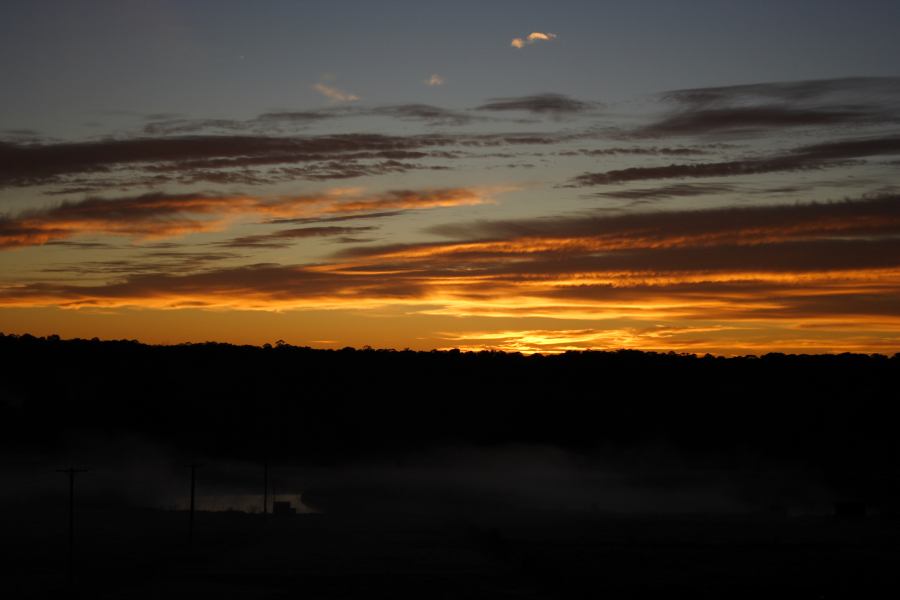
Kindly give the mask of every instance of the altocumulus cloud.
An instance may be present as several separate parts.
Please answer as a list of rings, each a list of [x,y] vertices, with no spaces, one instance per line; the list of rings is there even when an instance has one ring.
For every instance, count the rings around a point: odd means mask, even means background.
[[[558,36],[554,33],[532,32],[523,38],[519,37],[513,38],[510,45],[515,48],[520,49],[527,45],[529,45],[539,41],[552,41]]]
[[[336,102],[351,102],[360,100],[360,96],[343,91],[337,88],[320,82],[313,85],[313,89],[329,99]]]
[[[724,177],[820,169],[841,165],[845,161],[900,154],[900,136],[890,135],[881,137],[854,138],[801,146],[769,157],[753,158],[708,163],[686,164],[674,164],[650,167],[632,167],[603,172],[589,172],[574,177],[569,185],[573,187],[617,184],[626,182],[665,179]]]
[[[345,215],[369,213],[376,211],[401,211],[481,204],[490,201],[491,190],[450,188],[427,190],[393,190],[377,194],[366,194],[356,189],[337,189],[322,194],[271,199],[238,195],[171,194],[155,193],[119,198],[90,197],[76,202],[66,202],[54,207],[21,212],[18,216],[0,218],[0,249],[38,245],[79,235],[96,234],[127,236],[145,239],[176,236],[220,230],[237,218],[248,216],[264,216],[270,219],[307,219],[331,215]]]
[[[524,111],[539,114],[553,114],[576,113],[585,112],[597,106],[594,104],[577,100],[561,94],[546,93],[533,95],[517,97],[494,98],[477,108],[477,110],[490,111]]]

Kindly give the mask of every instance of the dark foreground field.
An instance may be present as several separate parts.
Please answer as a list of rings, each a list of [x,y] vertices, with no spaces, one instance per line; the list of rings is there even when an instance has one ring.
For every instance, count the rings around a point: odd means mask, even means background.
[[[880,519],[838,520],[829,517],[725,516],[614,517],[609,515],[525,512],[485,518],[405,518],[395,515],[382,518],[323,515],[272,517],[241,513],[198,513],[195,541],[191,549],[186,542],[187,514],[180,511],[140,510],[123,511],[87,510],[80,516],[76,584],[70,589],[65,580],[65,520],[36,513],[4,517],[8,598],[70,597],[103,598],[546,598],[563,597],[856,598],[900,590],[900,522]]]

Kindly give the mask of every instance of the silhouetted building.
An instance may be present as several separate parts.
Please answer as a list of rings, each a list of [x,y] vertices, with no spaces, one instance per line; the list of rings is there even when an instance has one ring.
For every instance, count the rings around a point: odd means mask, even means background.
[[[277,516],[296,515],[296,509],[292,507],[290,502],[286,501],[274,501],[272,507],[272,514]]]

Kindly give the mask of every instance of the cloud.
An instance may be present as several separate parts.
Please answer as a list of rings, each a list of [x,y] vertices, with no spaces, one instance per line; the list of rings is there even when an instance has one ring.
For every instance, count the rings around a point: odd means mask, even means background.
[[[657,167],[633,167],[597,173],[585,173],[573,178],[570,185],[574,187],[585,186],[606,185],[646,180],[719,177],[728,177],[821,168],[825,164],[789,157],[780,157],[767,160],[742,160],[711,163],[687,164],[673,164]]]
[[[688,156],[705,155],[710,153],[710,149],[706,148],[690,147],[646,147],[636,146],[634,147],[620,147],[593,149],[588,149],[561,151],[557,155],[564,156],[603,156],[626,155],[649,156]]]
[[[311,224],[339,222],[353,220],[382,219],[404,214],[405,210],[394,210],[390,211],[368,212],[331,216],[323,216],[288,219],[275,219],[265,222],[268,224],[301,224],[306,225]]]
[[[698,135],[743,132],[749,133],[777,129],[800,127],[815,127],[839,125],[853,123],[876,123],[881,116],[874,112],[862,109],[831,110],[827,109],[807,109],[773,105],[763,106],[718,108],[683,112],[668,116],[639,130],[639,134],[650,136]]]
[[[421,291],[415,283],[377,275],[357,276],[334,273],[310,267],[269,264],[254,264],[181,275],[161,273],[131,275],[111,284],[89,286],[64,283],[42,283],[0,288],[0,304],[42,303],[47,302],[69,307],[90,306],[219,307],[255,309],[285,308],[302,304],[326,308],[352,301],[359,307],[381,304],[387,299],[401,300],[419,295]]]
[[[138,258],[130,257],[119,259],[95,260],[81,260],[75,263],[59,264],[40,270],[44,273],[57,273],[64,276],[129,275],[153,273],[184,274],[207,269],[213,264],[240,258],[237,254],[229,252],[205,252],[170,250],[143,251]],[[50,242],[54,244],[68,244],[72,242]]]
[[[550,33],[532,32],[526,38],[528,42],[533,42],[539,40],[547,41],[557,38],[556,34]]]
[[[188,184],[200,182],[249,185],[300,179],[322,180],[386,174],[421,169],[445,169],[446,165],[408,162],[414,160],[452,160],[465,155],[452,147],[473,148],[552,144],[595,137],[593,132],[521,133],[387,135],[362,133],[307,136],[239,135],[205,135],[148,137],[34,144],[0,142],[0,186],[59,185],[62,189],[91,190],[131,187],[159,187],[167,183]],[[439,120],[444,123],[463,123],[465,116],[425,105],[401,105],[397,107],[383,107],[391,116]]]
[[[830,237],[889,235],[900,234],[900,196],[885,196],[869,199],[841,202],[733,208],[721,208],[687,211],[660,211],[610,216],[583,216],[439,225],[428,229],[430,233],[461,240],[457,243],[413,246],[412,253],[456,255],[543,253],[592,253],[639,249],[655,249],[680,247],[747,246]],[[407,255],[407,247],[400,246],[385,248],[386,255]],[[358,250],[366,254],[377,254],[383,251],[377,247]],[[352,255],[355,250],[348,250],[344,255]]]
[[[827,80],[755,84],[735,86],[678,90],[661,94],[662,101],[678,104],[678,110],[635,132],[638,136],[701,135],[750,135],[776,130],[804,127],[829,127],[849,125],[869,126],[900,122],[900,78],[847,78]]]
[[[900,95],[900,77],[853,77],[819,80],[812,80],[781,82],[769,82],[728,86],[684,89],[665,92],[661,96],[664,100],[692,105],[712,105],[738,102],[759,101],[769,102],[773,100],[792,103],[821,101],[825,99],[847,96],[875,98]]]
[[[346,113],[338,112],[331,110],[327,111],[323,109],[314,111],[276,111],[259,114],[253,121],[258,123],[261,122],[295,122],[304,123],[315,122],[338,117]]]
[[[501,326],[534,339],[531,347],[560,348],[633,337],[648,345],[657,324],[669,328],[682,346],[711,334],[710,321],[734,327],[831,328],[847,322],[873,339],[896,339],[900,328],[900,230],[896,194],[837,203],[631,213],[606,200],[607,212],[448,224],[413,233],[385,236],[376,226],[409,211],[490,203],[491,190],[458,188],[307,191],[279,196],[260,193],[250,186],[280,182],[331,181],[453,167],[471,169],[542,161],[571,186],[603,186],[545,198],[562,211],[586,194],[643,203],[669,198],[691,198],[700,206],[700,195],[754,194],[790,189],[791,199],[824,187],[811,173],[835,167],[827,195],[840,188],[873,190],[885,185],[886,161],[900,157],[900,138],[891,123],[890,84],[853,81],[683,91],[672,98],[667,113],[618,129],[599,123],[553,131],[434,132],[412,135],[347,134],[317,135],[279,134],[323,119],[384,117],[370,122],[389,126],[387,119],[416,121],[415,128],[595,114],[598,105],[555,94],[494,98],[471,110],[451,110],[425,104],[331,106],[320,110],[272,111],[244,121],[159,116],[142,137],[32,142],[0,141],[0,185],[46,185],[84,199],[0,216],[0,246],[10,248],[46,243],[83,249],[80,255],[105,261],[52,265],[52,279],[35,270],[26,281],[0,283],[0,303],[22,306],[200,306],[268,309],[395,306],[404,313],[588,321],[561,323],[566,335],[545,344],[553,325],[545,322]],[[223,234],[199,238],[206,247],[238,255],[227,258],[151,256],[147,241],[217,231]],[[293,246],[333,252],[311,264],[251,265],[258,250]],[[658,142],[647,136],[720,136],[762,132],[782,135],[739,146],[717,140]],[[127,186],[172,191],[149,194],[120,191]],[[41,189],[18,201],[50,202]],[[872,124],[882,128],[868,136],[854,128]],[[767,177],[763,173],[802,173],[801,177]],[[874,99],[856,98],[875,88]],[[112,239],[116,248],[97,248]]]
[[[475,110],[492,111],[524,111],[539,114],[558,114],[586,112],[596,107],[595,104],[579,101],[560,94],[548,93],[528,96],[492,99]]]
[[[425,192],[412,190],[394,190],[372,198],[347,198],[336,204],[330,212],[361,212],[379,209],[409,208],[426,208],[475,205],[487,202],[489,191],[464,188],[452,188],[450,189],[434,190]]]
[[[313,85],[313,89],[334,102],[352,102],[360,100],[360,97],[354,94],[348,93],[320,82]]]
[[[231,133],[243,131],[263,132],[273,130],[285,125],[303,126],[342,116],[347,116],[347,113],[333,109],[323,109],[306,111],[279,111],[263,113],[254,118],[245,120],[188,118],[172,118],[154,119],[143,127],[143,134],[155,136],[195,134],[201,132],[220,132]]]
[[[418,119],[434,124],[460,124],[479,118],[486,121],[485,117],[477,117],[435,106],[420,104],[402,104],[370,108],[344,105],[312,110],[294,110],[270,111],[246,120],[183,118],[170,118],[154,120],[144,126],[143,134],[157,136],[186,135],[204,132],[208,133],[231,134],[239,132],[268,133],[276,134],[281,132],[295,130],[328,120],[340,119],[363,118],[373,116],[387,116],[403,119]],[[445,83],[439,76],[434,76],[425,83],[436,86]]]
[[[596,194],[598,196],[631,200],[648,201],[665,199],[677,197],[690,197],[711,194],[729,193],[736,190],[735,186],[696,183],[683,183],[647,188],[628,189],[606,192],[600,192]]]
[[[444,170],[450,168],[443,166],[425,166],[420,164],[393,160],[387,160],[370,163],[359,163],[351,161],[334,161],[319,163],[313,166],[303,167],[282,167],[268,172],[265,177],[259,179],[258,183],[267,183],[279,181],[296,181],[302,179],[314,181],[330,181],[369,176],[376,176],[394,173],[404,173],[409,171],[425,169],[434,170]],[[205,180],[216,181],[216,179],[207,179],[202,173],[199,177],[189,178],[189,182],[201,181]],[[254,183],[254,178],[244,181],[250,184]],[[241,184],[241,178],[232,180]]]
[[[375,108],[371,110],[370,114],[389,116],[405,120],[420,120],[432,125],[463,125],[482,118],[464,113],[424,104],[402,104]]]
[[[391,245],[343,250],[335,255],[347,272],[377,269],[421,281],[435,281],[424,301],[445,303],[437,314],[582,319],[598,318],[720,320],[800,318],[804,310],[807,321],[843,319],[850,315],[876,320],[900,330],[900,308],[896,299],[900,283],[900,197],[894,196],[845,202],[784,206],[642,213],[609,217],[580,217],[467,223],[434,227],[429,232],[450,237],[457,241]]]
[[[492,190],[450,188],[427,190],[393,190],[378,194],[365,194],[358,190],[333,190],[325,194],[270,199],[248,196],[222,196],[195,194],[170,194],[156,193],[116,198],[91,197],[77,202],[66,202],[52,208],[26,211],[14,217],[0,217],[0,249],[36,245],[80,235],[96,234],[126,236],[142,239],[179,236],[195,233],[221,230],[232,220],[247,216],[263,216],[272,219],[307,219],[332,215],[348,215],[358,213],[361,219],[374,211],[416,210],[479,204],[490,201]]]
[[[210,196],[191,194],[168,195],[156,193],[118,199],[88,198],[79,202],[67,202],[49,209],[26,211],[15,217],[3,217],[0,221],[0,248],[34,245],[87,233],[100,233],[148,238],[181,235],[221,228],[222,222],[220,215],[250,211],[258,202],[251,197],[227,196]]]
[[[310,169],[321,180],[330,172],[345,177],[361,171],[367,175],[365,160],[404,160],[432,156],[419,149],[454,143],[454,138],[438,136],[387,136],[375,134],[344,134],[306,137],[285,137],[254,135],[214,135],[119,139],[39,144],[0,143],[0,185],[28,186],[55,183],[72,184],[71,177],[78,174],[103,174],[101,185],[121,185],[135,180],[142,184],[160,183],[177,175],[190,181],[215,181],[218,176],[224,183],[245,180],[254,183],[265,182],[270,175],[277,180],[279,175],[259,170],[270,166],[297,163],[318,163],[327,167]],[[137,169],[156,178],[146,181],[137,176]],[[451,154],[441,150],[433,155],[439,158],[452,158]],[[91,182],[76,182],[82,187]],[[290,176],[303,176],[302,171]],[[407,164],[405,168],[420,168]]]
[[[233,248],[280,248],[289,247],[294,240],[315,237],[329,237],[344,236],[373,231],[378,228],[372,226],[352,227],[324,226],[320,227],[311,227],[288,229],[266,234],[238,237],[219,244],[223,246]]]
[[[367,107],[346,103],[312,110],[292,110],[270,111],[245,120],[174,117],[164,115],[147,123],[142,130],[144,135],[159,136],[188,135],[201,133],[232,134],[243,132],[258,134],[279,134],[293,132],[327,120],[364,118],[374,116],[388,116],[406,120],[415,119],[438,125],[462,124],[475,120],[488,121],[487,117],[477,117],[465,113],[431,105],[417,104],[407,104]],[[443,85],[446,81],[436,75],[423,82],[433,86]],[[10,137],[10,142],[39,141],[38,137]],[[413,109],[420,106],[419,114]]]
[[[527,45],[530,45],[538,41],[552,41],[558,36],[554,33],[532,32],[523,38],[517,37],[512,39],[511,46],[515,48],[520,49]]]
[[[331,259],[310,265],[252,264],[188,272],[128,272],[128,264],[103,266],[121,277],[105,283],[87,283],[78,279],[0,285],[0,304],[12,306],[114,307],[135,306],[166,308],[186,306],[274,310],[402,306],[405,313],[420,312],[429,315],[554,319],[563,331],[552,340],[547,328],[516,328],[530,333],[532,348],[562,349],[572,345],[632,338],[636,347],[709,347],[710,338],[743,328],[729,343],[753,343],[745,332],[752,329],[771,343],[773,330],[791,331],[802,347],[815,347],[811,331],[840,343],[841,328],[854,332],[853,346],[900,333],[900,199],[896,195],[842,202],[778,206],[651,212],[612,216],[581,216],[464,223],[431,228],[430,233],[450,239],[426,243],[356,247],[335,253]],[[234,247],[286,243],[295,238],[351,234],[339,227],[307,228],[236,238]],[[402,192],[383,198],[382,204],[407,204],[411,200]],[[564,320],[590,322],[591,326],[566,326]],[[513,343],[501,335],[496,343]]]
[[[39,136],[39,132],[35,130],[31,129],[4,129],[0,130],[0,134],[8,135],[18,137],[35,138]]]
[[[231,132],[241,130],[246,127],[246,122],[227,119],[190,119],[181,118],[175,119],[156,120],[146,124],[142,131],[148,135],[180,135],[211,130],[227,131]]]
[[[853,123],[867,124],[886,119],[897,120],[897,103],[900,96],[900,78],[859,78],[810,82],[801,82],[679,90],[663,93],[660,97],[665,102],[677,104],[680,109],[635,132],[639,136],[723,134],[733,130],[744,134],[760,131],[765,127],[790,127]],[[169,114],[150,115],[144,129],[146,135],[183,135],[204,132],[231,133],[248,131],[260,133],[307,126],[330,119],[366,117],[375,114],[390,114],[379,109],[369,109],[344,102],[330,107],[310,110],[293,110],[271,111],[246,120],[214,118],[191,118]],[[16,141],[38,140],[37,133],[21,130]],[[422,82],[432,86],[445,82],[440,75],[435,74]]]
[[[312,153],[332,154],[347,149],[346,140],[334,139],[330,142],[259,136],[182,136],[163,138],[139,138],[41,144],[20,144],[0,143],[0,182],[26,184],[33,179],[39,180],[55,175],[92,172],[110,172],[113,167],[146,163],[162,164],[211,159],[229,159],[249,161],[263,158],[269,163],[287,160],[302,160]]]
[[[572,179],[570,185],[575,187],[582,186],[605,185],[646,180],[680,178],[726,177],[827,168],[840,164],[845,161],[876,156],[900,154],[900,136],[848,139],[803,146],[769,158],[754,158],[710,163],[680,164],[652,167],[633,167],[597,173],[585,173]]]

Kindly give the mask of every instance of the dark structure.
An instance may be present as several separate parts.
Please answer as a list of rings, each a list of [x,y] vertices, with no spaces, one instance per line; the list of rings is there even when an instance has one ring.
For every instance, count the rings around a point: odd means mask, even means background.
[[[272,514],[275,516],[291,516],[296,514],[296,510],[289,501],[273,501],[273,507]]]

